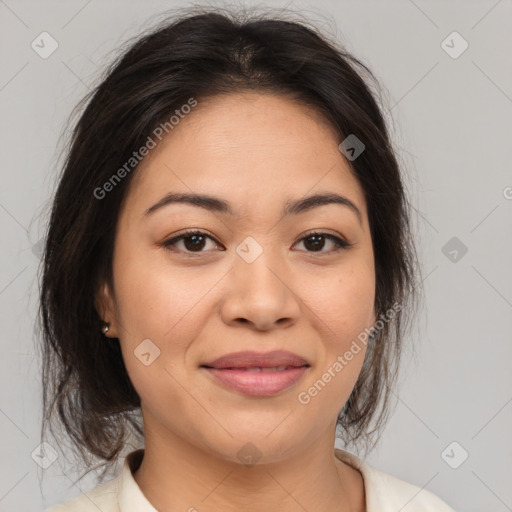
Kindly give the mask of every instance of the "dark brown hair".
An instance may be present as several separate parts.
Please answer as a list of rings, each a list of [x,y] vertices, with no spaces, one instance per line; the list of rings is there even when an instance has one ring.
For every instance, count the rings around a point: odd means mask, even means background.
[[[371,90],[379,85],[371,71],[341,46],[298,17],[283,19],[283,15],[251,14],[197,8],[172,17],[125,47],[98,84],[80,103],[85,106],[71,134],[62,171],[52,205],[42,265],[39,314],[42,334],[43,415],[42,436],[49,425],[52,434],[59,423],[88,468],[92,455],[107,469],[118,459],[130,435],[142,443],[144,434],[140,413],[140,399],[127,374],[118,340],[106,340],[101,331],[102,321],[95,307],[95,295],[101,283],[112,285],[112,261],[115,230],[121,203],[136,169],[126,175],[108,194],[108,198],[98,199],[94,193],[146,142],[152,131],[192,97],[199,102],[207,97],[249,90],[285,95],[317,109],[338,133],[340,142],[352,133],[365,144],[365,150],[349,164],[364,190],[375,258],[376,284],[375,310],[378,318],[400,304],[393,320],[388,318],[370,339],[363,367],[354,389],[338,417],[337,432],[346,445],[368,444],[387,419],[391,389],[397,374],[404,333],[416,294],[416,255],[409,225],[409,210],[399,164],[380,108]]]

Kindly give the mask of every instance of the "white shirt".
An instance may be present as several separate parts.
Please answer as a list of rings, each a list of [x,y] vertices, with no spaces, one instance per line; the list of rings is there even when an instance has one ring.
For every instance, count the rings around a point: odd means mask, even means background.
[[[406,482],[372,467],[363,460],[348,452],[335,448],[335,453],[338,458],[361,472],[364,481],[366,504],[366,512],[456,512],[434,494],[427,490]],[[158,512],[142,493],[132,474],[140,466],[144,453],[143,448],[131,452],[127,455],[122,470],[117,477],[94,488],[86,493],[53,507],[47,508],[44,512],[107,512]]]

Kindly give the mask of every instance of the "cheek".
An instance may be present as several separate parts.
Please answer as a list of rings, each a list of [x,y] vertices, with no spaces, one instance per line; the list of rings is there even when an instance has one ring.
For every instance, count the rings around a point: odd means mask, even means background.
[[[324,323],[331,335],[341,343],[349,337],[354,336],[372,324],[375,296],[375,280],[373,272],[369,270],[367,266],[362,263],[350,266],[346,271],[342,269],[335,277],[328,278],[312,290],[311,286],[303,288],[308,301],[313,305],[318,316]]]
[[[322,337],[322,356],[318,362],[318,366],[309,384],[312,386],[310,398],[319,395],[317,406],[324,402],[336,404],[336,408],[341,408],[349,397],[360,373],[365,358],[369,329],[373,324],[373,318],[375,294],[375,279],[370,267],[362,263],[350,266],[346,272],[340,272],[336,278],[323,283],[318,287],[319,293],[309,296],[318,320],[316,328]]]
[[[120,340],[125,364],[131,380],[142,400],[151,407],[157,408],[161,401],[182,408],[190,401],[181,386],[187,379],[188,355],[191,343],[200,337],[205,325],[209,297],[208,292],[215,288],[221,276],[204,267],[183,268],[166,264],[165,259],[147,255],[150,251],[145,254],[132,253],[130,258],[119,259],[116,268],[116,293],[118,301],[118,315],[121,327]]]
[[[200,270],[192,268],[175,267],[165,263],[165,259],[154,253],[164,249],[149,251],[147,249],[138,253],[132,253],[131,258],[119,259],[116,268],[116,289],[118,293],[119,319],[126,336],[132,342],[146,338],[158,339],[160,346],[166,340],[188,338],[187,333],[193,335],[197,322],[190,321],[194,316],[195,308],[205,294],[216,282],[215,276],[209,276]]]
[[[185,381],[185,356],[190,340],[196,337],[199,324],[195,315],[199,308],[193,308],[205,292],[178,275],[169,275],[169,271],[134,257],[119,264],[116,288],[118,295],[118,316],[121,327],[120,340],[125,365],[129,376],[143,403],[156,415],[164,403],[173,408],[183,408],[186,403],[186,397],[181,391],[180,383]]]

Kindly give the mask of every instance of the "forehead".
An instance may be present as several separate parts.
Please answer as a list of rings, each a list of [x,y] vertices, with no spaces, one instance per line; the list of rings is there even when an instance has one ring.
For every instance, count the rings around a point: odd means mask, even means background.
[[[205,193],[228,199],[238,216],[258,215],[282,209],[283,202],[311,194],[319,190],[341,194],[350,198],[364,213],[365,205],[364,194],[348,163],[339,150],[339,137],[329,123],[315,110],[288,98],[269,94],[245,93],[219,96],[201,102],[170,131],[144,159],[137,168],[126,200],[138,210],[146,209],[167,192]]]

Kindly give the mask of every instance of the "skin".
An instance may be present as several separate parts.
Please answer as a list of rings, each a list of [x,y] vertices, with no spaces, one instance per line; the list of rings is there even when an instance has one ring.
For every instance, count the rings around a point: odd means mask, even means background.
[[[146,438],[144,460],[133,476],[148,500],[159,510],[260,512],[266,510],[360,512],[365,511],[364,483],[359,472],[333,456],[336,419],[356,383],[364,358],[366,345],[306,406],[298,401],[298,393],[308,390],[349,347],[358,334],[374,325],[375,274],[373,250],[363,190],[337,146],[342,140],[317,112],[284,96],[251,92],[218,97],[202,102],[171,131],[139,165],[121,209],[117,227],[113,265],[114,291],[103,285],[97,295],[97,312],[111,325],[107,336],[119,338],[127,371],[141,399]],[[273,397],[251,397],[222,387],[200,365],[226,354],[243,350],[268,351],[286,349],[307,359],[311,366],[298,383]],[[172,204],[144,217],[144,212],[170,192],[207,193],[231,202],[235,217],[186,204]],[[361,219],[347,206],[331,204],[279,219],[285,202],[321,192],[334,192],[350,199],[361,212]],[[235,250],[250,235],[264,250],[256,260],[248,264]],[[162,243],[194,227],[209,236],[196,248],[188,238],[166,248]],[[328,237],[317,249],[308,237],[311,229],[336,236],[354,244],[340,251]],[[147,338],[161,351],[150,365],[143,364],[133,351]],[[249,468],[236,455],[247,442],[255,446],[262,458]]]

